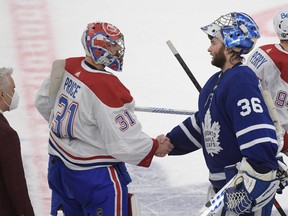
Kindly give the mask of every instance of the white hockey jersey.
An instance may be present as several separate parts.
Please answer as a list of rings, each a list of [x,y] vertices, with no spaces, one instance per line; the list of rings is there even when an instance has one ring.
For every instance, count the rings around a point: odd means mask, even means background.
[[[279,44],[269,44],[260,47],[255,50],[249,57],[247,61],[247,65],[254,71],[260,80],[262,88],[269,90],[275,105],[282,127],[288,132],[288,52],[284,50]]]
[[[56,98],[52,96],[49,97],[50,77],[45,80],[37,94],[35,103],[36,107],[45,119],[49,121],[50,132],[48,152],[61,158],[68,167],[75,170],[89,169],[101,166],[109,166],[114,163],[123,162],[146,167],[150,165],[155,152],[158,147],[158,141],[151,138],[142,131],[142,127],[134,113],[135,105],[134,100],[129,91],[120,81],[116,76],[109,72],[91,69],[84,61],[84,57],[70,58],[65,60],[65,68],[57,68],[58,72],[62,70],[63,78],[56,95]],[[52,107],[51,104],[51,97],[52,97]]]

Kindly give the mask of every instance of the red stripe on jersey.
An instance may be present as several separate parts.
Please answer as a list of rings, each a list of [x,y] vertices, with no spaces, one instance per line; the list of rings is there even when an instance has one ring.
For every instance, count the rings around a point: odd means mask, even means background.
[[[52,133],[50,131],[50,137],[53,141],[54,144],[65,154],[71,158],[76,160],[85,161],[99,159],[113,159],[113,157],[108,155],[104,156],[94,156],[88,157],[82,158],[84,157],[78,157],[71,154],[61,147],[53,137]]]
[[[286,153],[288,157],[288,135],[287,130],[284,135],[284,144],[282,149],[281,152]]]
[[[93,71],[88,71],[81,67],[81,63],[84,59],[84,57],[80,57],[76,58],[70,58],[66,59],[65,70],[79,80],[85,84],[90,90],[94,92],[97,97],[106,105],[110,107],[122,107],[124,104],[129,103],[133,100],[132,96],[130,95],[130,91],[126,88],[116,76],[108,72],[106,73],[101,71],[97,72],[96,70],[92,72]]]
[[[149,153],[137,166],[149,167],[152,161],[154,155],[159,146],[159,144],[157,140],[158,139],[152,139],[153,143],[152,149],[151,149]]]
[[[282,52],[277,49],[274,44],[270,44],[260,47],[273,61],[277,67],[279,69],[281,78],[287,83],[288,83],[288,66],[287,62],[288,54]]]
[[[115,216],[121,216],[122,214],[122,192],[119,180],[118,179],[116,172],[114,167],[110,166],[112,167],[109,167],[109,171],[110,173],[111,179],[114,183],[115,193]]]

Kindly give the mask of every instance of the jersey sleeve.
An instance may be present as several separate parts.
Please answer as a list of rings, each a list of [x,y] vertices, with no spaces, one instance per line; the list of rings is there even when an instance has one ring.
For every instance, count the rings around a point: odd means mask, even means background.
[[[247,66],[251,68],[255,73],[258,78],[259,78],[261,85],[263,89],[267,89],[269,84],[269,82],[274,82],[274,76],[275,72],[277,69],[273,61],[265,51],[260,47],[259,47],[250,55],[247,61]]]
[[[267,60],[264,58],[263,54],[263,52],[260,48],[256,48],[254,52],[250,54],[249,58],[247,60],[247,66],[251,68],[256,74],[259,79],[262,80],[263,80],[263,75],[264,77],[263,70],[264,69],[263,62],[264,64]]]
[[[180,124],[173,128],[167,135],[171,142],[174,145],[174,149],[168,154],[171,155],[181,155],[189,153],[199,149],[200,148],[202,148],[200,138],[201,140],[201,132],[200,128],[199,123],[197,120],[198,112],[196,112],[196,113],[186,119]]]
[[[147,134],[143,132],[141,123],[139,122],[135,113],[131,111],[131,107],[134,107],[134,101],[130,104],[126,104],[125,106],[117,108],[113,108],[103,104],[101,106],[97,106],[98,111],[95,120],[98,122],[100,131],[106,145],[107,153],[117,159],[121,161],[136,165],[147,167],[150,166],[153,157],[159,145],[157,140],[150,138]]]
[[[238,142],[238,144],[243,156],[248,158],[258,164],[263,164],[263,167],[273,169],[277,169],[277,163],[275,157],[277,153],[278,145],[275,128],[270,117],[259,87],[257,85],[257,79],[253,77],[253,72],[248,76],[240,76],[232,78],[233,82],[225,91],[231,92],[227,96],[227,98],[225,106],[230,119],[231,119],[234,131],[235,131]],[[244,69],[243,73],[248,73]]]

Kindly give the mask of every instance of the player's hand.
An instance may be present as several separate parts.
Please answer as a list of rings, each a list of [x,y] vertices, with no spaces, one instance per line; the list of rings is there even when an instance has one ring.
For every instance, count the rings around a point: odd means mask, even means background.
[[[156,137],[158,138],[156,138],[159,144],[159,146],[155,153],[155,156],[162,157],[166,156],[166,154],[167,154],[175,147],[173,146],[175,145],[171,144],[170,139],[162,134],[158,136]]]

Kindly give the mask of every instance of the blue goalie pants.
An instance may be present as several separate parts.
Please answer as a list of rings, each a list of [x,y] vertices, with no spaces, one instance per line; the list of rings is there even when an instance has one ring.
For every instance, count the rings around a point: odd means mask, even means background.
[[[56,216],[59,209],[62,210],[65,216],[100,216],[104,215],[115,216],[128,216],[128,189],[127,185],[132,181],[123,162],[119,164],[107,167],[101,167],[88,170],[72,170],[67,168],[60,158],[51,155],[49,158],[48,173],[48,180],[49,186],[52,191],[51,208],[51,215]]]

